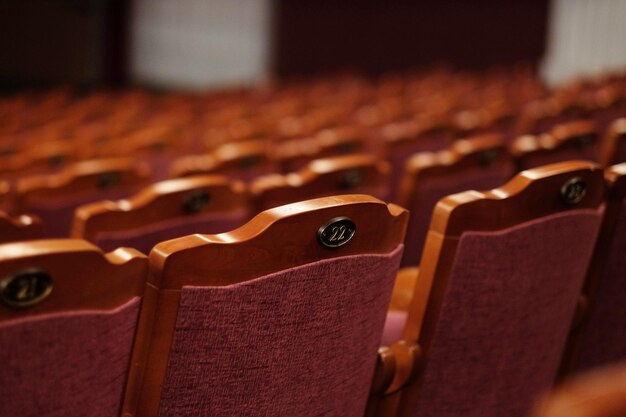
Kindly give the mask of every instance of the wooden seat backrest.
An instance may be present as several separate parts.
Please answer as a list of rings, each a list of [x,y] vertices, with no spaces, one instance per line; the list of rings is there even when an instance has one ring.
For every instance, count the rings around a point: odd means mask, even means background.
[[[137,415],[153,416],[171,413],[184,416],[199,412],[212,415],[240,415],[253,404],[255,414],[316,415],[322,410],[336,415],[357,416],[364,412],[389,296],[398,265],[407,216],[405,209],[364,195],[346,195],[315,199],[279,207],[261,213],[239,229],[218,235],[193,235],[160,243],[150,254],[151,269],[150,284],[159,289],[158,301],[153,299],[155,312],[152,329],[143,329],[138,339],[148,352],[143,386],[136,388],[140,397]],[[189,310],[192,293],[218,298],[203,301],[200,310]],[[184,379],[199,378],[205,381],[191,386],[176,376],[181,372],[190,372]],[[187,319],[198,332],[195,336],[183,336]],[[181,364],[181,360],[201,364],[202,369]],[[277,294],[270,290],[275,284],[282,288]],[[181,348],[195,350],[181,356]],[[244,394],[251,402],[236,400]],[[213,317],[202,324],[202,315]],[[231,330],[216,330],[224,324]],[[313,272],[319,267],[324,268],[324,273]],[[362,297],[372,291],[368,302]],[[179,345],[184,339],[192,344]],[[308,278],[299,275],[308,270]],[[323,381],[315,381],[323,373]],[[268,355],[279,355],[269,360]],[[321,332],[327,336],[316,337]]]
[[[470,189],[487,190],[501,185],[514,175],[515,167],[502,136],[497,134],[486,134],[455,141],[448,149],[434,153],[420,153],[413,156],[407,161],[398,194],[392,200],[411,211],[403,265],[418,265],[422,252],[432,212],[438,201],[445,196]]]
[[[241,182],[221,176],[194,176],[155,183],[148,186],[135,195],[127,199],[116,201],[103,201],[81,206],[76,209],[72,231],[72,237],[85,239],[93,242],[105,250],[120,246],[131,246],[147,254],[157,242],[196,233],[214,234],[229,231],[243,224],[251,216],[246,185]]]
[[[284,175],[277,174],[261,177],[251,183],[250,187],[257,211],[263,210],[285,204],[307,199],[346,193],[346,192],[368,194],[384,200],[388,198],[388,186],[390,169],[388,163],[369,155],[350,155],[311,161],[306,167],[297,172]]]
[[[400,397],[399,416],[477,416],[490,415],[525,416],[533,397],[550,386],[555,379],[602,219],[604,195],[604,182],[601,168],[592,163],[576,161],[556,164],[522,172],[502,187],[486,192],[468,191],[443,198],[435,207],[403,335],[405,341],[417,343],[424,353],[418,365],[418,376],[408,382]]]
[[[74,209],[83,204],[108,198],[117,199],[130,195],[149,182],[149,171],[146,165],[138,163],[130,158],[94,160],[81,162],[71,165],[56,174],[26,177],[17,181],[15,189],[16,210],[21,213],[31,213],[37,215],[42,219],[44,226],[44,235],[51,237],[65,237],[69,235]]]
[[[147,258],[135,250],[122,249],[106,254],[85,241],[65,239],[0,244],[0,355],[3,365],[0,380],[2,387],[0,406],[0,415],[47,415],[52,416],[81,415],[120,415],[123,392],[131,361],[131,352],[148,270]]]

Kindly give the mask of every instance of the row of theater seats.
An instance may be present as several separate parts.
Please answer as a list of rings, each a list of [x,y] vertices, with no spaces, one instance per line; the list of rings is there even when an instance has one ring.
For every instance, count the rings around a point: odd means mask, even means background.
[[[397,75],[374,80],[351,77],[325,79],[267,89],[247,89],[194,95],[178,93],[155,95],[140,91],[129,91],[93,93],[81,98],[62,90],[47,94],[25,94],[0,101],[0,151],[3,161],[0,171],[4,177],[13,178],[28,174],[53,172],[69,163],[81,160],[132,155],[151,164],[153,180],[202,172],[235,171],[243,180],[271,171],[292,172],[312,159],[345,153],[365,152],[390,159],[393,167],[402,167],[401,159],[417,151],[434,151],[446,148],[454,139],[482,133],[499,133],[509,142],[522,135],[548,133],[556,124],[582,119],[594,122],[603,136],[609,122],[623,116],[626,109],[626,79],[622,76],[579,82],[551,92],[527,72],[507,72],[478,75],[432,71],[419,74]]]
[[[107,251],[122,246],[133,247],[147,254],[157,242],[192,233],[217,233],[230,230],[242,224],[260,211],[283,204],[318,197],[349,192],[368,194],[386,201],[390,200],[410,210],[411,214],[406,242],[407,250],[403,260],[403,266],[419,264],[431,213],[437,201],[446,195],[468,189],[490,189],[505,182],[521,169],[573,158],[595,160],[600,150],[611,157],[604,161],[619,162],[626,161],[626,119],[618,119],[610,127],[603,141],[599,141],[595,128],[590,122],[577,121],[556,125],[551,134],[543,134],[540,139],[553,145],[549,147],[528,147],[525,152],[510,152],[501,135],[484,134],[454,141],[450,147],[437,152],[421,152],[405,157],[404,168],[394,181],[389,162],[364,153],[314,160],[299,171],[285,175],[277,174],[262,175],[248,183],[223,175],[198,175],[149,184],[147,169],[129,158],[83,162],[75,164],[56,175],[26,177],[17,181],[13,191],[7,184],[4,188],[5,211],[23,214],[15,220],[5,214],[0,217],[0,241],[72,236],[89,240]],[[521,137],[518,142],[533,142],[531,137]]]
[[[168,416],[224,415],[449,416],[527,416],[534,397],[560,376],[626,356],[623,296],[624,292],[624,179],[626,150],[626,77],[612,76],[578,82],[550,92],[527,72],[513,71],[474,75],[437,71],[366,80],[351,76],[262,89],[215,92],[199,95],[169,93],[158,96],[139,91],[95,93],[79,98],[64,91],[17,96],[0,102],[0,147],[4,164],[0,166],[0,243],[0,266],[0,362],[9,364],[0,375],[0,416],[39,415]],[[535,167],[574,158],[600,162],[577,162]],[[397,205],[353,193],[370,194]]]
[[[399,270],[409,216],[405,209],[365,195],[345,195],[309,200],[264,211],[238,229],[215,235],[189,235],[157,244],[148,257],[129,247],[106,253],[81,239],[24,241],[0,245],[0,364],[0,415],[50,415],[141,416],[278,416],[527,416],[537,395],[550,388],[557,377],[626,358],[626,313],[623,295],[626,291],[626,163],[603,169],[593,163],[572,161],[526,170],[492,191],[468,191],[446,197],[436,204],[417,276],[412,269]]]

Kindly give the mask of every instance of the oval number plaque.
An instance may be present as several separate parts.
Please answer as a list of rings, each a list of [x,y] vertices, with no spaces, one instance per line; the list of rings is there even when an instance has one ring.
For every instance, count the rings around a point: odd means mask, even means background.
[[[356,229],[355,223],[350,219],[346,217],[338,217],[331,220],[321,227],[319,229],[317,234],[319,242],[324,246],[330,248],[336,248],[345,245],[354,236]]]
[[[584,197],[586,193],[586,182],[581,178],[577,177],[571,179],[564,184],[561,189],[561,197],[564,202],[569,205],[574,205],[579,203]]]
[[[37,269],[21,270],[3,278],[0,282],[0,299],[6,304],[12,307],[27,307],[35,304],[41,301],[51,293],[53,286],[53,281],[51,276],[43,270]]]

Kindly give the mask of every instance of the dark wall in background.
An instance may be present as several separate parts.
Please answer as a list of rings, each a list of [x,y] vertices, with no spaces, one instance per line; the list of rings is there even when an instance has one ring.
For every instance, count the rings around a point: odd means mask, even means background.
[[[0,90],[9,91],[25,87],[44,87],[61,83],[76,85],[111,85],[123,83],[127,74],[128,18],[131,2],[124,0],[0,0]]]
[[[437,61],[449,63],[461,68],[478,69],[521,61],[537,62],[544,52],[548,9],[548,0],[417,0],[411,1],[385,0],[276,0],[274,70],[280,76],[294,76],[348,69],[357,69],[374,75],[388,70],[400,70],[427,65]]]

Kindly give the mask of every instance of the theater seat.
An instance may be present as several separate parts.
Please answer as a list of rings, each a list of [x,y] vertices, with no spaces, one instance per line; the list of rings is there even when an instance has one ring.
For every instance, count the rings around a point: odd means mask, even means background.
[[[595,125],[589,121],[579,120],[556,125],[547,133],[536,136],[528,135],[517,138],[511,146],[511,152],[515,157],[520,170],[533,168],[548,164],[571,160],[579,160],[599,161],[599,138]]]
[[[57,417],[78,416],[119,417],[131,356],[131,352],[147,274],[147,258],[132,249],[122,249],[106,254],[85,241],[66,239],[0,244],[0,359],[2,366],[0,373],[0,416],[44,416]]]
[[[437,202],[447,195],[471,189],[486,190],[501,185],[514,175],[515,167],[501,135],[489,134],[458,140],[448,149],[435,153],[419,153],[412,156],[406,163],[400,188],[394,201],[410,210],[410,218],[402,266],[415,266],[419,264],[432,212]]]
[[[44,237],[68,237],[70,232],[75,208],[84,204],[105,199],[118,199],[131,195],[149,182],[149,171],[146,166],[129,158],[115,158],[80,162],[69,166],[57,174],[22,178],[17,182],[15,199],[18,212],[37,215],[43,221]]]
[[[406,342],[416,344],[423,353],[422,361],[412,364],[418,369],[398,371],[404,375],[418,374],[412,379],[406,379],[398,401],[389,406],[398,407],[398,416],[428,417],[432,416],[523,417],[528,413],[533,397],[553,385],[603,216],[604,183],[601,169],[595,164],[584,162],[567,162],[522,172],[502,187],[486,192],[469,191],[446,197],[436,205],[402,338]],[[397,391],[388,393],[399,398]]]
[[[196,233],[219,233],[232,230],[242,225],[251,215],[247,190],[243,183],[223,176],[196,176],[164,181],[150,185],[128,199],[116,201],[103,201],[78,207],[75,213],[72,236],[76,238],[83,238],[92,242],[107,251],[122,246],[135,248],[144,253],[148,253],[158,242]]]
[[[403,208],[363,195],[346,195],[309,200],[264,211],[236,231],[215,235],[194,235],[159,243],[150,254],[152,273],[149,283],[159,289],[152,331],[138,335],[139,339],[150,338],[146,367],[136,416],[278,416],[363,416],[377,360],[377,352],[393,283],[400,261],[407,214]]]
[[[183,177],[195,175],[217,174],[224,175],[240,180],[248,182],[261,175],[278,172],[278,168],[271,157],[271,145],[259,140],[251,140],[243,142],[228,143],[221,145],[209,153],[197,155],[184,156],[172,162],[170,173],[171,177]]]
[[[568,352],[565,356],[564,372],[577,373],[595,367],[626,359],[626,303],[624,299],[626,290],[626,163],[607,168],[605,173],[608,189],[604,220],[585,286],[580,321],[574,328],[570,339]]]

